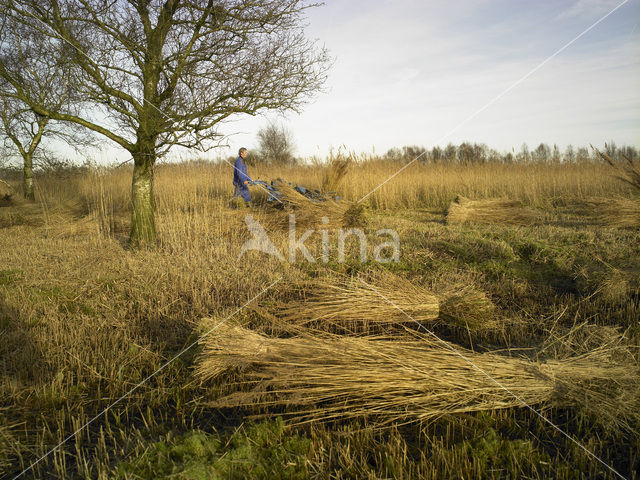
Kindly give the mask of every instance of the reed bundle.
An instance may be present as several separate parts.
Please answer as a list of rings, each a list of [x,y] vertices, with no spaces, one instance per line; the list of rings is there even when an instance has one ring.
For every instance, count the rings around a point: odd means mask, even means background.
[[[522,203],[518,200],[500,199],[471,200],[460,196],[449,205],[446,217],[447,224],[456,224],[468,222],[478,223],[493,224],[531,225],[541,222],[541,216],[536,212],[523,207]]]
[[[637,369],[609,362],[609,351],[601,349],[578,357],[541,363],[489,353],[475,353],[429,337],[349,337],[330,335],[287,338],[270,338],[238,326],[223,325],[207,338],[196,371],[204,382],[231,370],[240,371],[242,385],[254,382],[252,391],[237,391],[215,401],[217,407],[286,407],[286,414],[303,421],[321,421],[362,417],[374,418],[383,423],[390,422],[433,419],[442,415],[517,407],[550,402],[556,405],[578,405],[613,426],[629,428],[638,421],[640,414],[639,378]]]
[[[367,331],[368,327],[374,325],[411,323],[430,324],[441,322],[451,326],[468,328],[475,331],[493,329],[497,327],[494,315],[494,306],[483,292],[479,292],[470,286],[450,287],[437,296],[426,287],[415,284],[404,278],[387,271],[376,271],[354,277],[346,276],[320,277],[300,284],[301,296],[297,299],[290,299],[287,303],[271,304],[268,308],[270,315],[290,325],[338,326],[356,331]]]
[[[364,210],[364,204],[357,204],[344,200],[336,201],[332,200],[320,201],[313,200],[301,194],[292,187],[281,181],[277,186],[278,191],[282,193],[281,199],[284,204],[292,208],[296,216],[296,224],[301,225],[308,225],[323,228],[344,228],[361,227],[365,225]]]
[[[439,315],[439,301],[430,291],[415,285],[403,278],[387,272],[377,272],[367,277],[332,276],[315,279],[302,283],[300,287],[304,293],[302,298],[273,306],[272,311],[278,318],[291,325],[304,325],[320,322],[344,327],[360,324],[410,323],[414,321],[432,323]]]
[[[444,323],[456,327],[462,327],[474,331],[498,330],[502,327],[495,315],[495,306],[484,292],[478,290],[470,285],[453,285],[437,293],[440,300],[440,308],[439,319]]]

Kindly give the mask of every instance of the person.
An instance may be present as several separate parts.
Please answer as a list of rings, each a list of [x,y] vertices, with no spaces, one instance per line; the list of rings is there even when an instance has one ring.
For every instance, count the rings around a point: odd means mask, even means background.
[[[234,198],[241,197],[248,205],[251,201],[251,195],[248,186],[253,181],[247,172],[247,166],[245,162],[245,158],[247,155],[247,149],[243,147],[239,151],[239,155],[235,162],[234,167],[233,186],[234,184]]]

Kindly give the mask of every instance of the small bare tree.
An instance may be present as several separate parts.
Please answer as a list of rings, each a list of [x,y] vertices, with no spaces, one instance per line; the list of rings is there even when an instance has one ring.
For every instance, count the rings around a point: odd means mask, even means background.
[[[35,97],[49,110],[58,111],[64,106],[68,109],[72,98],[65,84],[64,75],[67,68],[60,61],[61,55],[50,55],[46,36],[40,32],[27,29],[21,22],[15,22],[11,16],[4,16],[0,21],[0,44],[11,44],[16,48],[2,51],[2,64],[8,66],[14,72],[22,90],[26,90]],[[41,144],[44,138],[56,137],[66,141],[76,147],[86,143],[89,139],[78,129],[52,122],[49,116],[36,113],[20,98],[20,94],[12,83],[0,76],[0,133],[4,134],[4,151],[10,155],[17,152],[23,160],[23,191],[25,199],[35,201],[33,178],[34,161],[39,157],[43,159],[44,153]]]
[[[285,165],[291,165],[294,161],[294,144],[292,134],[287,128],[282,125],[278,125],[271,123],[260,129],[257,135],[259,144],[259,157],[265,162],[270,164]]]
[[[52,56],[62,52],[72,65],[68,87],[84,99],[81,110],[52,109],[19,82],[20,74],[0,59],[0,75],[15,88],[19,98],[37,114],[56,120],[75,123],[105,136],[129,152],[133,159],[131,245],[155,244],[153,188],[153,168],[157,158],[174,145],[207,149],[220,138],[219,123],[239,113],[255,114],[266,109],[298,111],[305,102],[325,81],[329,60],[327,53],[305,38],[302,27],[304,10],[312,5],[303,0],[266,0],[258,2],[234,0],[0,0],[3,14],[20,21],[28,30],[46,33]],[[16,44],[0,44],[0,51],[13,51]]]

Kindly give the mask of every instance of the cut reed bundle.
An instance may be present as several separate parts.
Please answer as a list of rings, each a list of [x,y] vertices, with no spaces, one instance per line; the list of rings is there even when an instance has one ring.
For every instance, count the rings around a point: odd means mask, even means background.
[[[261,308],[263,312],[267,308],[270,315],[290,325],[336,326],[358,332],[367,331],[370,326],[388,324],[417,323],[430,325],[439,321],[451,326],[468,328],[475,331],[494,329],[498,326],[494,316],[495,308],[486,295],[470,286],[449,287],[437,296],[424,286],[414,284],[406,279],[387,271],[373,271],[355,277],[334,275],[310,280],[300,285],[301,297],[290,301]]]
[[[388,272],[383,271],[355,277],[337,275],[310,280],[299,285],[303,293],[302,298],[271,306],[270,310],[273,315],[289,325],[306,325],[320,322],[325,325],[356,328],[360,325],[412,322],[411,317],[419,322],[431,323],[439,317],[439,301],[428,289],[415,285],[403,278]]]
[[[284,182],[281,182],[276,185],[277,190],[282,193],[281,199],[283,203],[293,209],[297,225],[305,225],[314,226],[322,228],[344,228],[361,227],[365,225],[364,208],[364,204],[355,204],[344,200],[336,201],[332,200],[320,201],[316,201],[306,197]],[[289,220],[287,215],[287,226]]]
[[[524,208],[521,202],[517,200],[503,199],[494,199],[472,200],[459,196],[449,205],[446,217],[447,224],[452,224],[470,222],[478,223],[495,224],[531,225],[541,222],[541,217],[537,212]]]
[[[478,290],[470,285],[453,285],[437,293],[440,300],[440,308],[439,319],[444,323],[453,326],[467,328],[473,331],[484,331],[501,329],[501,325],[495,317],[495,306],[484,292]]]
[[[288,414],[304,421],[319,421],[357,417],[375,417],[382,422],[431,419],[447,414],[499,409],[551,402],[557,405],[579,405],[612,425],[628,427],[638,421],[640,414],[640,384],[637,368],[609,363],[609,351],[600,350],[578,357],[538,364],[525,360],[488,353],[474,353],[429,337],[376,337],[304,336],[283,339],[266,337],[238,326],[224,325],[205,341],[205,347],[198,364],[197,373],[204,380],[213,379],[229,369],[240,371],[244,381],[256,381],[254,390],[234,393],[217,400],[215,405],[226,407],[285,406]]]

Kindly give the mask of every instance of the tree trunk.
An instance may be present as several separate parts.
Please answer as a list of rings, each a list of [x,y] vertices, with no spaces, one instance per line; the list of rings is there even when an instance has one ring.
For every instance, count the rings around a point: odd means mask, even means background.
[[[129,242],[131,247],[135,248],[144,247],[155,246],[156,238],[154,215],[155,208],[153,194],[153,167],[155,156],[150,152],[151,148],[139,153],[134,153],[134,166],[132,186],[132,209],[131,228]]]
[[[31,155],[27,155],[22,159],[24,160],[23,171],[23,183],[24,195],[25,199],[31,201],[35,201],[34,187],[33,182],[32,157]]]

